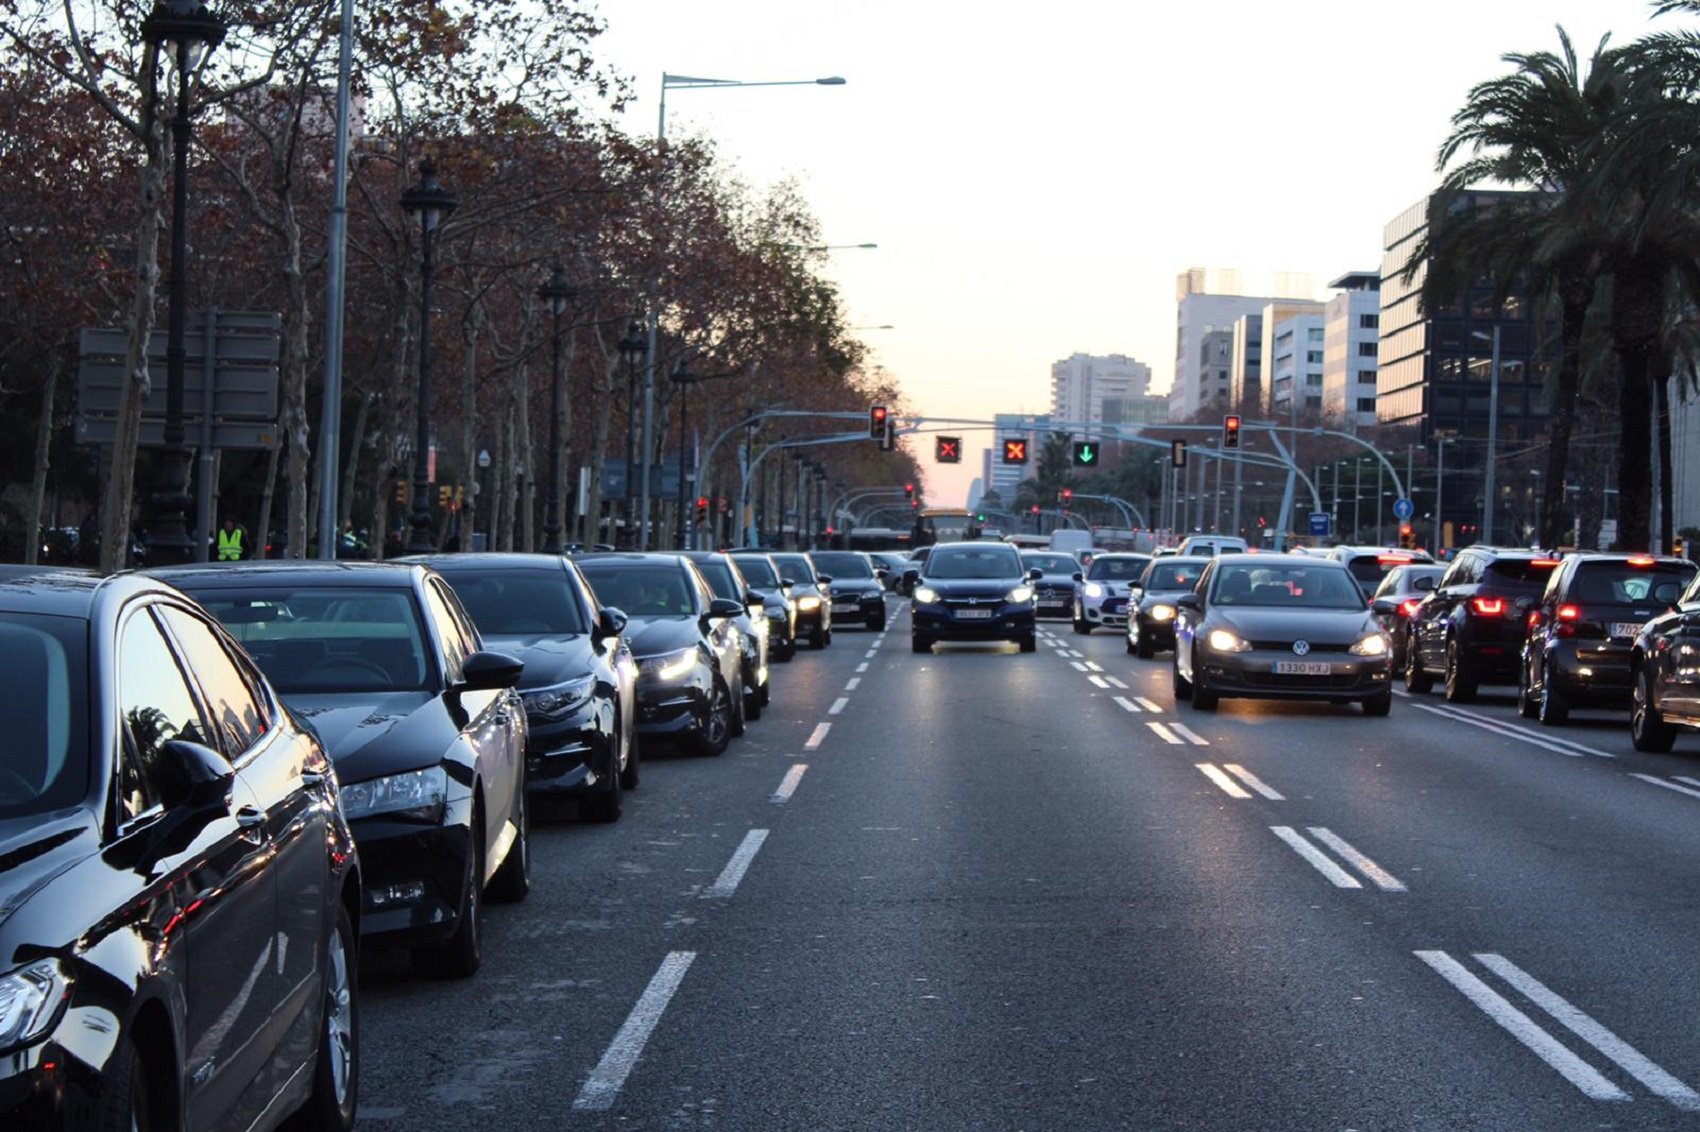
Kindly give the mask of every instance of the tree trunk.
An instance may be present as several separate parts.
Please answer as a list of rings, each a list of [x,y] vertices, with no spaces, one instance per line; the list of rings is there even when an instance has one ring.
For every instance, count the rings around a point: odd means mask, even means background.
[[[42,399],[39,414],[34,466],[28,507],[24,523],[24,563],[32,565],[38,563],[42,542],[41,538],[47,479],[51,464],[51,444],[57,383],[61,364],[56,354],[44,367]]]
[[[337,524],[339,531],[351,525],[355,487],[360,469],[360,455],[364,447],[368,418],[373,397],[370,393],[361,393],[351,433],[347,459],[342,471],[342,481],[338,488]]]
[[[1663,315],[1663,273],[1640,259],[1630,261],[1615,273],[1611,323],[1612,340],[1622,368],[1620,393],[1619,514],[1617,546],[1634,551],[1645,551],[1650,547],[1651,465],[1654,450],[1652,420],[1652,379]]]
[[[491,480],[492,496],[491,529],[491,549],[504,551],[511,550],[513,545],[511,532],[513,523],[513,457],[509,441],[511,430],[511,410],[504,394],[500,401],[501,409],[496,416],[496,438]]]
[[[1584,321],[1595,292],[1595,276],[1566,273],[1559,286],[1561,304],[1560,361],[1557,386],[1554,391],[1544,483],[1547,487],[1539,521],[1539,545],[1548,549],[1559,546],[1570,519],[1566,514],[1570,450],[1581,381]]]
[[[516,472],[518,477],[517,504],[519,516],[515,529],[518,550],[531,553],[536,547],[534,498],[537,483],[536,464],[534,457],[530,424],[530,381],[528,364],[523,361],[514,368],[513,379],[514,384],[513,403],[514,424],[513,428]]]
[[[1655,548],[1657,553],[1671,554],[1674,546],[1675,524],[1673,478],[1673,461],[1670,404],[1670,387],[1672,382],[1668,362],[1661,350],[1661,362],[1653,383],[1658,469],[1659,526]]]
[[[256,526],[249,539],[249,552],[257,559],[266,558],[268,551],[276,481],[283,442],[281,438],[278,442],[273,444],[269,451],[260,507]]]
[[[312,475],[309,419],[307,401],[308,336],[310,323],[309,296],[302,268],[302,233],[291,198],[284,192],[279,200],[286,302],[280,373],[280,433],[287,450],[288,489],[285,519],[287,554],[290,558],[310,557],[308,494]]]
[[[471,549],[480,503],[479,493],[472,489],[479,479],[476,455],[478,444],[477,405],[477,359],[483,321],[483,306],[475,301],[469,308],[462,324],[464,348],[464,365],[460,409],[462,431],[461,446],[461,465],[466,488],[461,511],[460,547],[463,551]]]
[[[607,351],[605,347],[599,350],[602,366],[602,378],[597,403],[592,442],[588,457],[590,476],[586,514],[582,517],[581,538],[587,547],[602,542],[601,515],[603,501],[605,464],[611,432],[613,408],[618,382],[619,354]],[[616,542],[612,528],[606,541],[612,545]],[[599,329],[597,335],[599,348],[602,342]]]

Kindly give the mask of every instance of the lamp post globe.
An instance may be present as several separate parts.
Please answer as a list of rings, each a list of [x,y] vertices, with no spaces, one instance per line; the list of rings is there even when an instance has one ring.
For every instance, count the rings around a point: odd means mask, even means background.
[[[576,290],[568,281],[563,266],[557,263],[553,268],[550,278],[537,289],[537,296],[549,303],[553,317],[551,405],[548,470],[549,479],[544,529],[546,553],[562,554],[560,471],[561,434],[564,376],[562,370],[562,344],[561,321],[568,304],[576,295]]]
[[[434,239],[439,226],[457,205],[456,196],[437,182],[435,162],[428,157],[419,163],[420,181],[402,192],[400,206],[408,213],[419,217],[422,237],[419,358],[416,403],[417,415],[415,440],[411,532],[407,547],[408,553],[427,554],[434,550],[433,519],[429,484],[431,399],[430,294],[432,280]]]
[[[173,153],[173,188],[170,275],[168,291],[167,376],[164,447],[157,465],[147,536],[148,557],[151,564],[184,563],[204,556],[204,546],[198,554],[187,529],[190,452],[185,443],[184,385],[186,372],[188,152],[191,144],[190,85],[203,62],[225,35],[223,22],[198,0],[159,0],[139,29],[145,42],[168,55],[176,83],[176,103],[172,123]]]

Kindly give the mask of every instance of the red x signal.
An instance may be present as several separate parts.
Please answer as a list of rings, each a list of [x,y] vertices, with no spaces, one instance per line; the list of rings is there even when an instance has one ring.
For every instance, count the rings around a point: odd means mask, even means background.
[[[959,463],[961,459],[962,449],[960,437],[940,436],[935,439],[935,460],[940,463]]]
[[[1026,439],[1003,439],[1002,462],[1006,464],[1028,464],[1028,448]]]

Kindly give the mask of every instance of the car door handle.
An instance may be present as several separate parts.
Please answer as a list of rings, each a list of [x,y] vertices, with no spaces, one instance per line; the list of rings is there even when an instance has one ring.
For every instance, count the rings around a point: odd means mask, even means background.
[[[241,835],[248,840],[257,844],[264,839],[265,814],[255,806],[245,804],[232,814]]]
[[[323,772],[307,769],[303,769],[300,776],[301,782],[307,786],[315,786],[322,785],[326,780],[326,776]]]
[[[493,722],[498,726],[506,726],[511,722],[511,718],[509,714],[506,710],[496,711],[493,717]]]

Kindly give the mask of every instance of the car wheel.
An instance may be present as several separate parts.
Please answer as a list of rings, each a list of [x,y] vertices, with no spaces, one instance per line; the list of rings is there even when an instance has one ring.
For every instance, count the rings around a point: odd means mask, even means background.
[[[746,684],[743,708],[743,715],[746,720],[755,721],[760,719],[762,712],[763,698],[762,689],[753,685]]]
[[[759,690],[759,697],[761,705],[764,709],[771,703],[771,675],[768,680],[762,684]]]
[[[531,860],[529,844],[529,801],[522,784],[517,802],[518,812],[516,819],[517,835],[503,862],[498,868],[488,887],[489,900],[502,903],[516,903],[524,900],[531,889]]]
[[[1147,633],[1139,632],[1134,651],[1138,659],[1150,659],[1154,657],[1155,649],[1153,642]]]
[[[622,789],[626,791],[635,790],[639,785],[641,777],[640,764],[640,749],[641,745],[622,717],[617,722],[621,737],[621,747],[624,754],[619,775]]]
[[[607,776],[606,789],[594,794],[580,796],[579,815],[582,820],[599,824],[609,824],[619,820],[623,812],[623,782],[620,774],[614,773]]]
[[[718,756],[725,751],[730,741],[731,697],[723,681],[716,675],[705,715],[696,731],[688,740],[689,749],[698,756]]]
[[[868,623],[868,627],[871,631],[878,632],[883,632],[886,627],[886,618],[882,615],[876,619],[871,619]]]
[[[1531,691],[1530,684],[1529,665],[1527,661],[1519,666],[1519,679],[1517,705],[1519,716],[1528,719],[1535,719],[1538,715],[1538,706],[1536,700]]]
[[[482,875],[483,833],[478,811],[474,808],[471,825],[473,842],[467,861],[461,910],[454,933],[445,944],[417,949],[413,952],[415,965],[425,974],[439,978],[466,978],[476,973],[482,962]]]
[[[1137,649],[1131,629],[1129,634],[1124,636],[1124,642],[1125,650],[1128,655],[1137,655]]]
[[[1193,709],[1202,712],[1213,712],[1217,710],[1220,700],[1219,694],[1208,688],[1202,677],[1195,675],[1190,699]]]
[[[358,1088],[359,1020],[357,978],[357,938],[347,910],[339,904],[334,929],[327,943],[327,960],[324,970],[324,1002],[311,1093],[288,1123],[294,1128],[346,1131],[354,1128]]]
[[[1086,635],[1090,635],[1092,627],[1090,623],[1085,619],[1081,610],[1076,609],[1073,616],[1073,632],[1077,634]]]
[[[1177,702],[1189,700],[1193,693],[1193,684],[1180,674],[1178,662],[1178,645],[1177,652],[1173,664],[1173,693]]]
[[[1554,688],[1551,674],[1543,671],[1540,694],[1537,701],[1539,722],[1545,726],[1559,726],[1564,724],[1568,718],[1570,707],[1568,699],[1560,692]]]
[[[741,737],[746,733],[747,727],[746,705],[748,701],[748,697],[743,685],[742,674],[739,673],[739,687],[731,694],[729,730],[732,737]]]
[[[98,1127],[103,1132],[151,1132],[158,1128],[165,1127],[150,1089],[150,1076],[133,1039],[124,1037],[113,1054],[106,1079],[102,1084],[102,1096]]]
[[[1653,701],[1652,677],[1644,665],[1637,669],[1632,691],[1631,736],[1634,749],[1647,753],[1667,753],[1673,747],[1676,734],[1676,728],[1665,721]]]
[[[1035,635],[1030,634],[1019,639],[1019,651],[1023,653],[1031,653],[1036,652],[1037,644]]]
[[[1406,688],[1410,693],[1419,695],[1431,692],[1434,682],[1433,677],[1423,667],[1419,643],[1414,634],[1408,639],[1406,651],[1407,661],[1404,675]]]
[[[779,638],[774,656],[779,662],[789,662],[795,656],[797,649],[795,639],[792,635]]]
[[[811,647],[817,650],[825,648],[828,642],[828,638],[826,632],[821,624],[817,622],[810,632],[809,639]]]
[[[1369,717],[1387,717],[1390,713],[1392,702],[1392,694],[1391,689],[1384,689],[1378,693],[1362,701],[1364,714]]]
[[[827,645],[831,645],[833,638],[833,632],[829,627],[824,634],[824,643]]]
[[[1444,697],[1448,702],[1459,703],[1473,702],[1477,693],[1477,683],[1468,672],[1466,664],[1456,639],[1451,639],[1447,645],[1444,674]]]

